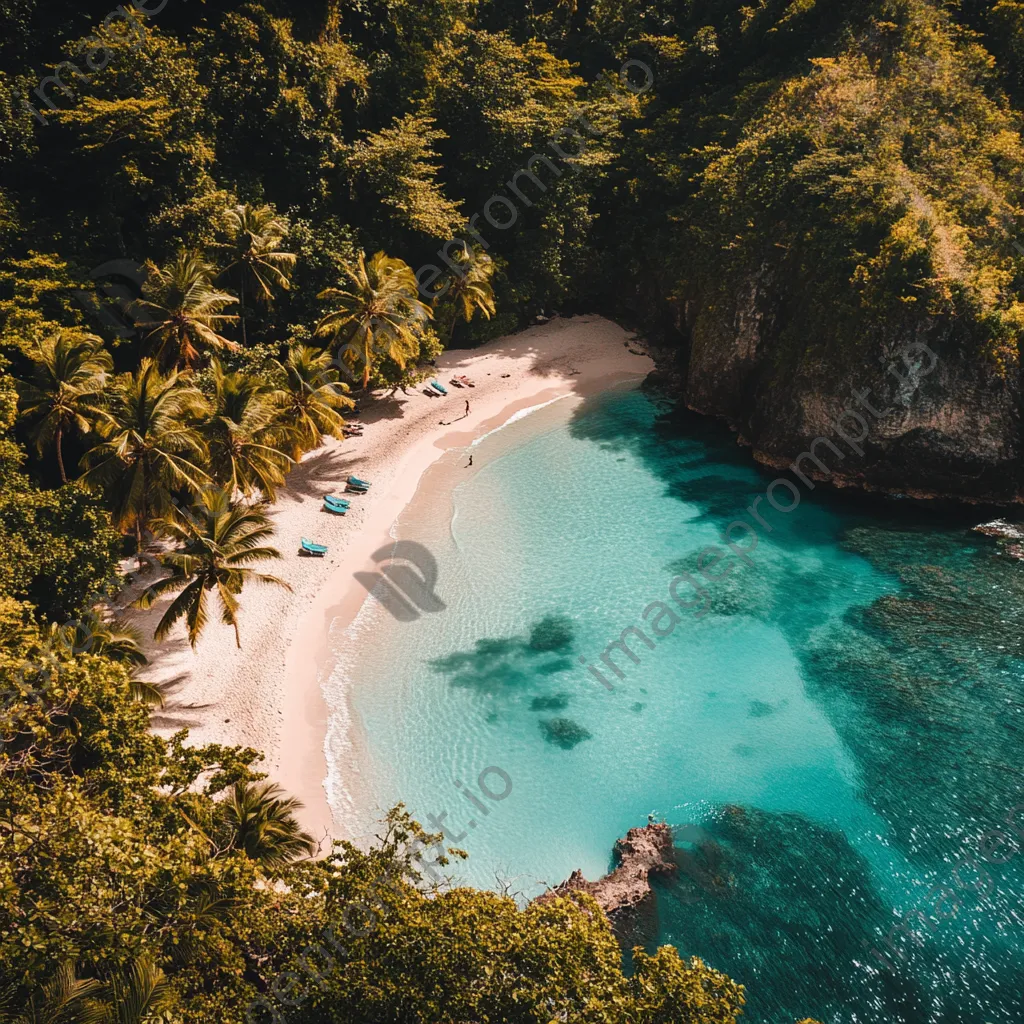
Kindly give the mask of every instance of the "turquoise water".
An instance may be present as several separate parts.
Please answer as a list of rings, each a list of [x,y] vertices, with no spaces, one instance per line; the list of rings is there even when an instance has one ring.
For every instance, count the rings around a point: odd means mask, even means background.
[[[468,471],[463,453],[436,472],[463,475],[450,497],[420,501],[400,523],[399,537],[423,544],[438,561],[437,609],[402,622],[371,600],[351,632],[339,637],[334,685],[347,684],[366,765],[359,780],[344,778],[345,716],[339,699],[330,744],[336,765],[332,804],[348,815],[347,791],[359,789],[367,808],[356,830],[371,831],[367,815],[402,799],[423,822],[436,815],[470,859],[449,869],[462,881],[531,896],[580,867],[592,879],[609,870],[614,840],[653,815],[676,826],[680,874],[657,887],[656,905],[626,926],[626,945],[672,943],[748,985],[747,1020],[1019,1022],[1024,973],[1024,854],[1010,830],[992,863],[957,869],[958,862],[1023,799],[1020,769],[1024,651],[1022,569],[969,529],[971,518],[808,491],[788,515],[761,502],[757,545],[746,558],[702,562],[713,583],[696,572],[701,550],[714,544],[770,482],[725,432],[634,390],[591,399],[567,422],[557,403],[483,440]],[[613,651],[622,679],[598,660],[608,644],[634,625],[649,638],[626,634],[639,664]],[[924,941],[885,936],[900,914],[917,912]],[[671,580],[686,572],[702,586],[680,585],[681,609],[668,594]],[[586,670],[580,659],[602,670],[611,691]]]

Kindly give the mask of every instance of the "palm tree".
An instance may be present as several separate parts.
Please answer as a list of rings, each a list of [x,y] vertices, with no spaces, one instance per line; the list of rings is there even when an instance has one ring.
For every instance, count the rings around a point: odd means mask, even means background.
[[[122,530],[134,529],[141,549],[142,531],[152,518],[163,516],[171,506],[172,490],[181,489],[198,492],[210,479],[197,463],[207,455],[203,440],[192,424],[210,408],[198,390],[181,384],[179,372],[163,376],[152,359],[143,359],[136,373],[120,376],[111,391],[104,421],[98,427],[105,441],[87,452],[82,461],[87,468],[82,482],[105,491],[115,525]]]
[[[286,442],[291,432],[279,419],[280,407],[270,387],[243,373],[224,373],[219,361],[213,360],[215,395],[214,412],[203,429],[209,441],[212,474],[217,481],[225,485],[232,495],[239,491],[248,497],[258,488],[266,498],[273,500],[277,487],[283,483],[293,461],[278,445]]]
[[[100,610],[102,606],[98,605],[83,613],[82,618],[62,624],[49,624],[49,639],[51,647],[59,646],[76,655],[86,653],[103,656],[126,666],[130,675],[129,685],[133,699],[153,705],[162,706],[164,702],[163,692],[158,685],[137,678],[136,670],[149,662],[141,648],[141,634],[135,627],[118,619],[107,618]]]
[[[64,963],[55,969],[53,978],[34,993],[24,1009],[15,1016],[0,1008],[0,1022],[14,1024],[159,1024],[172,1004],[172,992],[164,972],[147,958],[129,963],[127,974],[114,977],[107,986],[95,979],[78,979],[73,963]]]
[[[39,420],[32,431],[39,455],[50,442],[54,443],[62,483],[67,483],[62,446],[64,434],[73,429],[84,435],[104,416],[100,403],[112,366],[111,355],[102,348],[102,340],[92,335],[77,336],[67,331],[61,331],[38,343],[32,357],[34,365],[33,381],[19,382],[25,417]]]
[[[345,395],[349,388],[339,381],[339,375],[328,353],[309,346],[291,347],[285,364],[276,363],[286,377],[286,386],[276,392],[281,419],[292,431],[297,445],[308,451],[318,447],[324,435],[340,437],[345,423],[340,410],[352,407],[355,403]]]
[[[278,216],[271,206],[256,207],[246,204],[233,206],[225,214],[225,222],[232,239],[229,245],[233,258],[222,274],[237,270],[241,299],[240,306],[243,344],[247,344],[245,315],[246,285],[250,287],[255,302],[266,305],[273,299],[272,285],[287,290],[290,284],[290,275],[296,261],[296,255],[279,249],[291,226],[286,218]]]
[[[126,974],[114,977],[108,986],[94,979],[82,979],[77,976],[74,964],[61,964],[55,971],[52,979],[34,993],[27,1007],[16,1016],[0,1011],[0,1022],[14,1024],[160,1024],[172,1003],[171,988],[163,971],[148,959],[139,959],[130,963]]]
[[[76,654],[83,653],[98,654],[127,665],[142,665],[148,662],[140,646],[141,636],[134,627],[116,620],[108,620],[102,615],[98,606],[83,613],[82,618],[62,624],[50,624],[49,631],[51,644],[58,644],[70,652]]]
[[[103,999],[89,1000],[88,1007],[94,1016],[82,1018],[82,1024],[154,1024],[166,1020],[166,1011],[170,1009],[173,1001],[171,988],[163,971],[151,961],[145,959],[132,962],[127,973],[122,976],[115,976],[105,990]]]
[[[86,1001],[104,989],[100,981],[78,979],[74,963],[64,963],[56,966],[52,978],[33,993],[22,1012],[9,1012],[8,1005],[0,1009],[0,1022],[12,1024],[75,1024],[93,1019]]]
[[[216,290],[212,283],[213,268],[195,254],[181,253],[173,262],[162,268],[146,263],[149,276],[143,288],[144,297],[133,304],[132,309],[138,318],[138,327],[146,332],[145,340],[152,339],[154,356],[162,360],[168,352],[173,353],[175,364],[180,367],[191,368],[201,360],[201,349],[237,351],[241,347],[216,333],[220,324],[238,320],[236,316],[221,313],[223,309],[239,300],[230,294]]]
[[[361,251],[356,265],[344,264],[347,287],[325,289],[317,297],[335,303],[337,308],[323,317],[316,327],[316,334],[345,340],[341,350],[343,357],[350,366],[363,367],[362,387],[367,387],[375,360],[382,356],[391,357],[401,368],[419,352],[418,332],[421,325],[433,316],[430,308],[419,299],[417,279],[411,268],[403,261],[378,251],[368,262]]]
[[[459,270],[452,275],[452,281],[448,294],[453,306],[449,336],[449,343],[453,337],[460,312],[465,322],[470,322],[476,310],[480,310],[488,320],[496,311],[493,288],[491,280],[497,268],[490,256],[479,246],[472,247],[465,246],[455,257],[455,262],[459,264]]]
[[[262,507],[232,504],[230,488],[206,488],[189,514],[177,518],[168,518],[161,523],[161,530],[179,545],[176,550],[160,556],[160,561],[172,574],[151,585],[136,603],[138,607],[149,608],[157,596],[172,590],[181,590],[163,616],[153,636],[161,641],[181,617],[186,620],[190,645],[194,647],[208,620],[208,592],[215,591],[220,601],[223,622],[234,627],[237,647],[241,648],[237,616],[239,606],[237,597],[246,582],[253,581],[291,588],[279,578],[255,572],[249,566],[253,563],[281,557],[277,550],[262,544],[274,531]]]
[[[301,856],[310,856],[316,852],[317,846],[312,836],[301,830],[293,814],[303,806],[297,799],[285,796],[280,787],[267,781],[257,783],[236,783],[227,796],[217,807],[221,832],[227,843],[226,850],[239,850],[270,872],[275,872]]]

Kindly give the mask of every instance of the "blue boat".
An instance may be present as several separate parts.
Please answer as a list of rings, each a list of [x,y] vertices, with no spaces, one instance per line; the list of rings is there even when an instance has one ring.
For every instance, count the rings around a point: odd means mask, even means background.
[[[371,486],[370,482],[364,481],[351,475],[346,483],[353,487],[363,489],[367,489]]]
[[[301,549],[308,554],[319,557],[323,557],[328,552],[328,547],[311,541],[306,538],[301,538]]]
[[[443,395],[448,395],[447,389],[440,384],[437,380],[432,380],[430,383],[432,387],[433,387]]]

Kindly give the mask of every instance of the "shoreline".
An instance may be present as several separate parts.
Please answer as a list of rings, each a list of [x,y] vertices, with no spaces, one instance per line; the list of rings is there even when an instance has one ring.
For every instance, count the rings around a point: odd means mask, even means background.
[[[153,714],[153,730],[165,736],[187,726],[190,742],[250,746],[265,754],[259,768],[304,804],[298,820],[329,852],[331,839],[345,835],[328,805],[326,741],[330,713],[321,685],[331,657],[330,630],[349,626],[370,594],[353,574],[378,568],[371,554],[393,541],[393,525],[414,499],[426,472],[448,451],[468,448],[521,413],[572,394],[584,398],[630,379],[642,379],[654,365],[649,357],[630,352],[636,335],[597,315],[553,320],[471,350],[445,351],[437,361],[436,378],[448,388],[447,398],[428,398],[420,390],[362,402],[363,437],[340,440],[330,439],[295,466],[271,511],[276,530],[273,542],[283,556],[270,570],[291,584],[292,592],[266,586],[242,594],[241,651],[235,648],[233,634],[214,616],[192,653],[180,628],[160,646],[151,642],[152,630],[170,597],[130,618],[146,635],[147,678],[166,687],[167,703]],[[353,510],[345,517],[321,512],[322,494],[342,490],[349,472],[371,480],[370,495],[353,496]],[[329,545],[326,559],[299,558],[296,552],[301,535]],[[467,374],[477,387],[458,389],[447,385],[453,373]],[[469,416],[461,414],[465,400],[470,402]]]
[[[356,572],[374,572],[379,569],[371,554],[396,542],[393,532],[401,516],[413,506],[428,474],[448,452],[464,449],[505,426],[518,413],[539,408],[574,392],[558,392],[549,387],[537,395],[518,399],[479,425],[479,435],[459,431],[460,443],[444,444],[448,436],[436,440],[428,462],[421,462],[414,447],[402,461],[416,463],[407,477],[398,472],[400,483],[375,518],[374,527],[363,530],[348,549],[352,560],[334,570],[310,607],[302,615],[286,658],[286,676],[301,684],[302,698],[285,707],[282,725],[282,742],[277,756],[284,758],[275,765],[275,778],[290,793],[301,794],[305,824],[319,837],[325,832],[351,834],[347,828],[339,828],[325,784],[329,768],[326,747],[331,712],[322,689],[333,662],[332,630],[345,631],[354,623],[372,595],[353,577]],[[286,746],[305,735],[317,738],[319,755],[288,761]],[[346,693],[349,715],[347,730],[351,741],[359,730],[351,714],[350,693]],[[357,742],[355,762],[360,762]]]
[[[326,610],[315,656],[308,645],[296,644],[296,658],[307,662],[300,677],[308,681],[306,727],[314,726],[323,743],[326,772],[323,789],[336,833],[352,841],[371,839],[376,822],[391,806],[374,802],[370,781],[368,741],[354,704],[355,689],[363,684],[356,674],[342,669],[340,681],[337,672],[346,662],[360,664],[359,644],[372,633],[385,606],[368,600],[370,594],[349,575],[346,591],[334,606]],[[431,519],[444,506],[444,529],[451,529],[455,489],[473,473],[490,467],[494,457],[486,451],[470,471],[464,460],[483,440],[516,426],[515,447],[551,429],[555,421],[569,420],[589,397],[642,381],[645,374],[619,373],[586,381],[574,389],[554,388],[507,405],[493,418],[480,424],[478,436],[467,444],[447,447],[424,468],[410,496],[387,531],[366,547],[367,552],[419,538],[424,513]],[[308,794],[316,784],[308,761],[294,776],[294,784]],[[379,572],[382,566],[367,556],[363,571]],[[344,754],[329,748],[338,740],[343,738]],[[316,660],[316,689],[310,669]]]

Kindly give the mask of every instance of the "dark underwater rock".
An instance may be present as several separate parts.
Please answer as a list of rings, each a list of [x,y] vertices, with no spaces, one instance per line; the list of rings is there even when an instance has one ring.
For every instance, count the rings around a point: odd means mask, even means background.
[[[591,733],[583,726],[571,719],[562,717],[542,720],[539,725],[546,741],[566,749],[571,749],[579,743],[592,737]]]
[[[545,710],[554,711],[564,710],[569,705],[569,697],[564,694],[556,694],[558,695],[541,696],[533,698],[530,705],[530,709],[534,711],[541,711]]]
[[[575,633],[575,628],[572,620],[565,616],[559,615],[548,615],[535,624],[531,632],[528,645],[531,650],[539,652],[550,652],[567,650],[572,644]]]
[[[685,955],[695,955],[747,984],[750,1003],[742,1018],[761,1022],[792,1021],[809,1015],[820,1021],[856,1020],[876,1024],[927,1019],[927,993],[909,972],[885,972],[869,952],[876,944],[885,952],[884,938],[893,915],[875,887],[870,868],[841,831],[825,827],[800,814],[768,812],[749,806],[725,805],[703,824],[676,827],[673,854],[678,870],[655,877],[652,887],[658,907],[659,933],[649,932],[643,943],[651,953],[658,943],[671,942]]]

